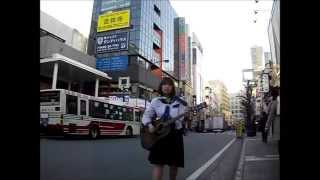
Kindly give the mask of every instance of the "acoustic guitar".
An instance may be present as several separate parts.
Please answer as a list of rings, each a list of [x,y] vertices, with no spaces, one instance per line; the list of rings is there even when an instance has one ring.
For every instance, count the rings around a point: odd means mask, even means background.
[[[158,141],[169,134],[172,128],[169,126],[177,120],[189,113],[191,111],[198,111],[202,109],[207,107],[207,104],[204,102],[194,107],[189,107],[188,110],[181,114],[176,117],[170,119],[165,121],[159,118],[153,119],[152,122],[151,122],[154,127],[154,131],[152,132],[150,132],[148,126],[144,126],[142,123],[140,129],[140,134],[141,144],[144,149],[150,150],[157,141]]]

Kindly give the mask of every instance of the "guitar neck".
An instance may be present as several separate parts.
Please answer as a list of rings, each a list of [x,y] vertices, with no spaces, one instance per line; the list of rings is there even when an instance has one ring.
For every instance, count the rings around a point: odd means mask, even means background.
[[[186,112],[181,114],[174,118],[172,118],[164,123],[169,124],[170,124],[174,122],[184,116],[188,113],[189,113],[190,110],[189,110]]]
[[[185,112],[181,114],[176,117],[172,118],[164,123],[166,124],[167,125],[168,125],[175,122],[177,120],[184,116],[191,111],[195,110],[193,109],[199,110],[206,107],[206,104],[204,103],[202,103],[196,106],[191,108]]]

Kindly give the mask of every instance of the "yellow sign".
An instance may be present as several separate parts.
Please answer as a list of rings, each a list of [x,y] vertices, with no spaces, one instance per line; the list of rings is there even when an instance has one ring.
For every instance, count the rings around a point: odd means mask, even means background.
[[[98,21],[97,32],[109,31],[112,30],[129,27],[130,25],[130,10],[128,9],[129,10],[113,11],[109,11],[106,13],[99,16]]]

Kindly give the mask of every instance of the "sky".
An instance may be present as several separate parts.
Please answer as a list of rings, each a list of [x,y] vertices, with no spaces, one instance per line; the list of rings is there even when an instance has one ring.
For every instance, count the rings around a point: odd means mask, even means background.
[[[178,16],[186,18],[186,23],[190,24],[190,30],[196,34],[203,47],[203,76],[205,81],[212,80],[221,80],[226,86],[229,93],[234,93],[243,88],[242,81],[242,69],[251,69],[251,61],[250,48],[255,45],[262,46],[264,51],[270,52],[267,30],[273,0],[264,0],[257,3],[253,0],[170,0],[171,4],[177,12]],[[41,0],[40,9],[50,15],[67,25],[76,29],[84,35],[88,37],[90,29],[90,23],[92,14],[93,0]],[[258,10],[258,14],[254,14],[254,10]],[[256,23],[252,22],[257,19]]]

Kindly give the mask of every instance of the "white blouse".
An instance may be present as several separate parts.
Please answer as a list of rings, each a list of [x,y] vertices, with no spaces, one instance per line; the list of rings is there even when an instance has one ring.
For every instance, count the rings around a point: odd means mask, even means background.
[[[165,97],[156,97],[151,101],[150,105],[145,111],[143,115],[142,120],[143,125],[146,125],[151,122],[151,120],[156,114],[156,117],[160,118],[164,113],[167,105],[168,106],[170,107],[170,117],[174,118],[183,113],[187,110],[187,106],[185,106],[177,100],[175,101],[171,104],[166,104],[162,102],[161,101],[160,99]],[[184,117],[179,118],[181,119],[176,120],[175,124],[176,129],[181,129],[182,127],[182,122],[184,118]]]

